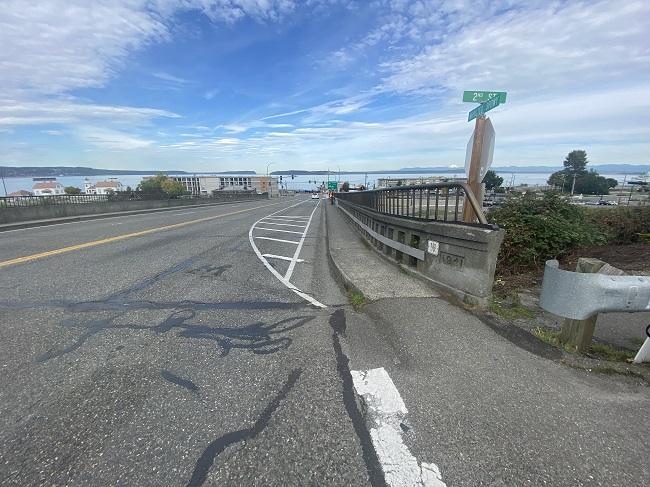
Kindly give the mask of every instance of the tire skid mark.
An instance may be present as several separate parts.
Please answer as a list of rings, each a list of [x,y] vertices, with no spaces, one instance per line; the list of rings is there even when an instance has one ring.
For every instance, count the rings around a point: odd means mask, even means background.
[[[302,369],[293,369],[289,375],[287,380],[277,395],[273,398],[262,412],[251,428],[246,428],[228,433],[214,440],[206,447],[201,455],[198,459],[191,477],[187,485],[189,487],[195,487],[202,486],[206,480],[209,472],[219,454],[229,447],[237,443],[255,438],[258,435],[267,427],[273,414],[278,408],[280,404],[287,396],[298,380],[302,372]]]
[[[371,436],[363,417],[357,406],[352,376],[349,366],[349,359],[342,349],[340,337],[345,337],[346,329],[346,318],[344,309],[337,309],[330,317],[329,322],[333,332],[332,336],[333,346],[336,355],[337,369],[343,385],[343,399],[346,410],[352,422],[355,432],[361,443],[362,453],[370,482],[373,487],[387,487],[384,479],[379,461],[373,445]]]

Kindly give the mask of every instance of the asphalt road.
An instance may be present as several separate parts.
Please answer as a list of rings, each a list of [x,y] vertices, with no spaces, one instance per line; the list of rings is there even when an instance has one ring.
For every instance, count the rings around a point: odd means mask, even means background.
[[[440,487],[488,485],[645,485],[650,475],[648,452],[650,394],[646,383],[634,377],[613,377],[574,370],[518,347],[471,314],[437,297],[379,299],[356,312],[332,275],[327,255],[326,218],[331,240],[356,238],[327,202],[298,197],[121,217],[3,232],[0,241],[0,485],[164,486],[231,485],[374,485]],[[347,271],[356,276],[371,262],[360,255]]]
[[[293,198],[264,202],[259,201],[193,210],[143,215],[5,232],[0,237],[0,329],[1,365],[0,388],[0,481],[1,485],[365,485],[374,474],[359,421],[350,402],[351,386],[341,368],[346,358],[334,349],[334,330],[330,323],[331,309],[316,308],[276,279],[254,254],[248,236],[251,225],[268,214],[308,216],[319,202]],[[318,208],[305,238],[291,281],[335,308],[346,302],[329,274],[326,258],[323,221]],[[291,256],[297,245],[262,239],[256,242],[262,252]],[[77,249],[78,245],[200,219],[201,221]],[[272,264],[283,272],[290,262],[276,259]],[[22,256],[34,256],[33,260],[11,264],[5,263]],[[42,256],[45,251],[73,247],[64,253]],[[294,234],[259,230],[259,236]]]

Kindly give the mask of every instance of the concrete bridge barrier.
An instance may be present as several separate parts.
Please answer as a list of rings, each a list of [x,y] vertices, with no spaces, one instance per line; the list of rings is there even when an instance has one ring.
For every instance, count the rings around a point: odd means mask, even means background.
[[[471,205],[479,214],[476,219],[484,223],[465,223],[459,220],[462,216],[462,206],[459,201],[465,197],[465,191],[471,191],[462,183],[395,188],[357,193],[337,193],[337,206],[351,221],[356,228],[372,245],[375,250],[402,266],[405,270],[413,272],[426,279],[439,289],[453,295],[470,304],[486,306],[490,301],[498,252],[504,236],[504,230],[488,224],[478,204]]]
[[[0,224],[70,217],[85,215],[164,208],[216,204],[228,201],[246,201],[254,199],[268,199],[268,193],[259,194],[253,193],[225,193],[207,198],[149,199],[129,199],[129,194],[103,195],[69,195],[34,197],[12,197],[0,198]]]

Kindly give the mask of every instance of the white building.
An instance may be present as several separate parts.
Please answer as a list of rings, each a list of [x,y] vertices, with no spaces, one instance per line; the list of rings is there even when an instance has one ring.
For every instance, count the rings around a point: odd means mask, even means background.
[[[33,178],[34,183],[32,188],[34,195],[38,196],[42,196],[59,195],[65,194],[64,186],[60,183],[54,178]]]
[[[117,192],[125,191],[125,188],[119,180],[115,178],[110,178],[107,180],[97,182],[93,185],[88,179],[85,180],[84,185],[84,194],[96,194],[98,195],[109,194]]]
[[[213,191],[255,191],[259,193],[269,192],[273,196],[279,195],[278,188],[278,179],[275,177],[251,175],[229,175],[227,176],[172,176],[171,178],[182,183],[187,191],[194,195],[202,195],[207,196],[211,195]]]

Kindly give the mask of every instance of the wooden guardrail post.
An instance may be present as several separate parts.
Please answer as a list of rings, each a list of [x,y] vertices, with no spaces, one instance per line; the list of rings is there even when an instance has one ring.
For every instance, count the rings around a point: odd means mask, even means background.
[[[577,351],[582,353],[586,351],[590,348],[595,327],[598,315],[597,314],[586,319],[582,320],[565,319],[561,330],[560,339],[563,343],[573,346]],[[599,273],[611,275],[623,275],[625,272],[610,265],[603,261],[593,258],[579,258],[576,267],[576,272],[585,273]]]

